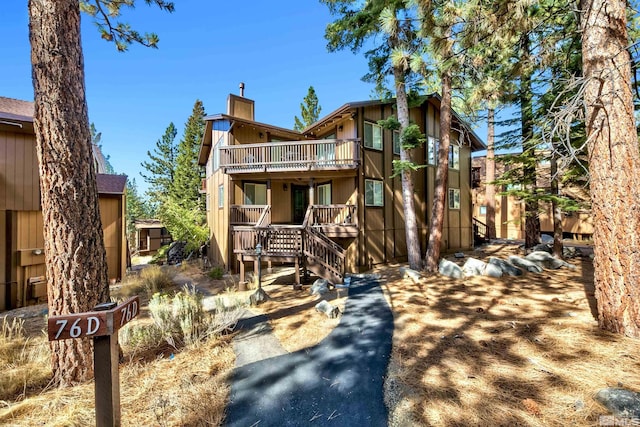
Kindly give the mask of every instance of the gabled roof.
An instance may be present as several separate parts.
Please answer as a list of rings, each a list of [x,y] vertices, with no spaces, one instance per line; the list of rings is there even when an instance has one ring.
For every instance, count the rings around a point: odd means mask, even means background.
[[[13,120],[27,122],[33,122],[34,110],[34,103],[32,102],[20,100],[4,97],[0,97],[0,119]]]
[[[371,106],[395,104],[395,98],[385,100],[374,100],[349,102],[340,107],[306,128],[301,132],[305,135],[311,135],[316,131],[323,127],[335,122],[352,116],[358,108]],[[459,124],[457,130],[461,131],[469,142],[473,151],[486,150],[486,146],[482,140],[460,116],[452,109],[453,117],[453,124]],[[422,103],[429,102],[439,109],[440,107],[441,97],[436,93],[421,97]]]
[[[103,174],[97,174],[97,186],[99,194],[110,194],[119,195],[124,194],[126,186],[127,176],[125,175]]]

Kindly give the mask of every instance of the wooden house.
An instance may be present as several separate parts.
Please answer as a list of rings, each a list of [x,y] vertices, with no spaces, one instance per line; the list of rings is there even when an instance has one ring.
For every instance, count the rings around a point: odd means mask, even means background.
[[[47,299],[44,259],[44,243],[39,181],[33,118],[34,107],[32,102],[0,97],[0,310],[18,307]],[[125,192],[126,176],[98,174],[99,199],[110,280],[118,280],[124,277],[126,268],[125,211]]]
[[[154,219],[140,219],[135,221],[135,252],[139,255],[153,255],[157,253],[158,249],[162,246],[172,242],[172,238],[169,232],[163,225],[160,220]]]
[[[523,201],[512,195],[499,194],[507,190],[505,186],[498,186],[495,191],[495,216],[496,238],[523,240],[525,236],[525,207]],[[486,156],[472,158],[473,216],[476,226],[481,230],[479,234],[484,234],[487,218],[485,191],[486,185]],[[593,232],[593,219],[590,210],[585,208],[569,213],[563,213],[562,225],[564,237],[579,240],[591,239]],[[541,234],[554,235],[554,227],[551,203],[546,202],[540,202],[538,216],[539,214]],[[587,189],[569,185],[565,186],[560,185],[560,190],[563,195],[571,198],[585,205],[589,205],[589,195]],[[546,192],[550,192],[550,165],[548,161],[541,161],[537,167],[537,188]],[[506,171],[505,163],[499,161],[500,156],[496,156],[496,179]]]
[[[228,96],[227,113],[206,116],[206,127],[198,162],[207,168],[203,184],[206,191],[207,220],[212,234],[208,255],[212,263],[244,274],[245,262],[255,262],[257,244],[262,248],[262,260],[289,262],[327,278],[334,283],[341,281],[345,273],[367,269],[376,264],[407,260],[407,255],[400,178],[393,178],[393,160],[399,160],[399,133],[383,129],[377,122],[394,114],[395,102],[371,101],[347,103],[302,131],[298,132],[254,121],[255,102],[234,94]],[[467,249],[473,246],[471,191],[471,152],[485,148],[482,142],[455,113],[449,158],[448,196],[442,244],[444,251]],[[415,173],[415,202],[421,250],[425,252],[434,187],[439,131],[439,97],[430,95],[410,111],[411,118],[427,136],[427,144],[414,150],[414,158],[426,166]]]

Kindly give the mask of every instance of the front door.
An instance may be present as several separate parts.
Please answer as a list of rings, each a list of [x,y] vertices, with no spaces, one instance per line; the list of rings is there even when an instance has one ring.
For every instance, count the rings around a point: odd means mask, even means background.
[[[293,215],[292,222],[295,224],[302,224],[309,204],[309,193],[308,187],[304,186],[300,186],[292,185],[292,197]]]

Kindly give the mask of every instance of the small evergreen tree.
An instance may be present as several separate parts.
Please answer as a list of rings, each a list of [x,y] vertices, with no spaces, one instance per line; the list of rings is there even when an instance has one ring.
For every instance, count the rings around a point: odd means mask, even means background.
[[[148,192],[151,199],[157,202],[163,197],[168,195],[173,185],[176,166],[176,152],[175,139],[177,132],[173,123],[170,123],[161,139],[156,142],[156,147],[153,152],[147,151],[150,161],[145,161],[140,164],[148,171],[147,175],[141,173],[141,175],[146,182],[150,184],[150,188]]]
[[[202,101],[196,100],[191,115],[186,122],[183,136],[176,150],[177,154],[175,160],[175,169],[174,178],[169,193],[171,198],[179,205],[186,208],[202,208],[201,197],[199,190],[201,183],[201,168],[198,164],[198,155],[200,144],[204,134],[204,129],[205,125],[204,120],[205,113]]]
[[[321,106],[319,105],[317,96],[313,86],[310,86],[306,97],[305,97],[300,105],[302,120],[296,116],[294,118],[294,130],[300,131],[314,123],[318,120],[321,110]]]

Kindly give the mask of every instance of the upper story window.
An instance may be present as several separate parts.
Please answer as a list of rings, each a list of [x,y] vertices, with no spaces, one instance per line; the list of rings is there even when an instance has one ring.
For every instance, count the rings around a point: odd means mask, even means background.
[[[394,130],[393,133],[393,153],[397,155],[400,155],[401,148],[400,141],[400,131]]]
[[[449,189],[448,193],[449,205],[449,209],[460,209],[460,189],[450,188]]]
[[[364,122],[364,145],[366,148],[370,148],[378,150],[383,150],[382,137],[382,128],[380,125],[368,122]]]
[[[457,170],[459,170],[459,146],[455,145],[451,145],[449,148],[449,168]]]
[[[437,163],[438,152],[439,144],[439,140],[438,140],[431,136],[429,136],[427,140],[427,163],[430,165],[436,165]]]
[[[216,171],[219,169],[220,163],[220,149],[224,143],[224,136],[220,136],[220,137],[216,143],[213,148],[212,157],[212,169],[211,173],[208,169],[207,174],[207,176],[210,176],[212,172]]]
[[[223,208],[224,206],[224,186],[222,183],[218,188],[218,208]]]
[[[380,180],[365,179],[365,206],[383,206],[383,182]]]

